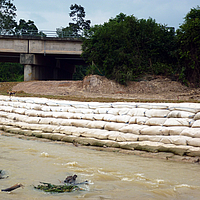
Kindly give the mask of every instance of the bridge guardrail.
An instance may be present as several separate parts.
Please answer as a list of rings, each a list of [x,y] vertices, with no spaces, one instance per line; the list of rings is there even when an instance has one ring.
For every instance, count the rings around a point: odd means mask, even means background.
[[[79,34],[76,34],[78,35],[72,34],[68,33],[70,32],[59,30],[59,29],[55,31],[43,30],[22,30],[18,31],[12,30],[0,29],[0,35],[4,35],[17,36],[29,36],[46,37],[50,37],[67,38],[79,38],[83,36]]]

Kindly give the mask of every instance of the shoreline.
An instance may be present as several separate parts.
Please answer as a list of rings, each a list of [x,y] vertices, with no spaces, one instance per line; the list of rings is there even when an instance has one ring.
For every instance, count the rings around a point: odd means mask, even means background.
[[[85,148],[98,151],[104,151],[109,152],[120,153],[128,155],[131,155],[140,156],[145,158],[160,159],[175,162],[181,162],[195,164],[200,164],[200,157],[198,156],[195,157],[185,156],[176,155],[172,153],[168,152],[154,152],[156,153],[151,152],[135,150],[129,150],[112,147],[106,147],[88,146],[80,144],[77,144],[76,147],[79,148]],[[44,142],[52,143],[57,144],[65,145],[74,146],[74,144],[69,142],[60,141],[43,138],[40,138],[31,136],[15,134],[2,131],[0,131],[0,135],[2,136],[13,137],[24,140],[30,140]]]

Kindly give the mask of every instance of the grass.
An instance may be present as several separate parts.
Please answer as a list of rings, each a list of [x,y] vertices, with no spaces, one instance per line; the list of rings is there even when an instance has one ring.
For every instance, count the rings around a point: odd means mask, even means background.
[[[131,102],[150,103],[180,103],[185,102],[196,103],[200,103],[200,101],[194,100],[193,99],[185,101],[181,100],[170,100],[162,99],[164,100],[148,99],[136,99],[118,98],[99,97],[96,97],[98,98],[79,96],[71,96],[73,95],[61,96],[47,95],[33,94],[25,93],[24,91],[20,91],[16,93],[16,96],[23,97],[36,97],[52,99],[65,100],[75,101],[90,102]],[[7,92],[8,90],[12,90],[13,87],[19,83],[20,82],[0,82],[0,95],[8,95]]]

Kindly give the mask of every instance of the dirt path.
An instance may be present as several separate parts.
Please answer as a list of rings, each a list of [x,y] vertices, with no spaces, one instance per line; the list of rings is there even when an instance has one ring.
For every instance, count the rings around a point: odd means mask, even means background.
[[[45,95],[69,96],[73,96],[89,98],[98,98],[102,97],[106,98],[123,99],[127,99],[160,100],[174,100],[191,101],[193,100],[200,101],[200,89],[192,89],[187,87],[176,81],[171,81],[170,79],[161,77],[156,77],[151,80],[145,80],[137,82],[130,82],[127,86],[123,86],[113,81],[109,80],[104,77],[95,75],[91,75],[86,77],[83,81],[40,81],[22,82],[11,88],[15,91],[24,91],[25,93]]]

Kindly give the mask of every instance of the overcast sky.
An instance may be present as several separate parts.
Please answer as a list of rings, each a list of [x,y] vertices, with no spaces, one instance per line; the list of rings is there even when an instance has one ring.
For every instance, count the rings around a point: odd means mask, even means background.
[[[39,30],[49,30],[53,31],[61,27],[66,27],[71,20],[69,16],[70,10],[70,5],[75,3],[84,7],[86,14],[85,19],[91,20],[92,25],[98,24],[102,24],[107,21],[111,18],[115,18],[121,12],[127,15],[133,15],[139,19],[143,18],[147,19],[150,17],[156,20],[156,22],[177,28],[183,23],[183,19],[190,9],[196,7],[200,4],[200,0],[75,0],[77,1],[69,0],[14,0],[13,2],[17,9],[17,22],[19,19],[32,20],[34,21]]]

